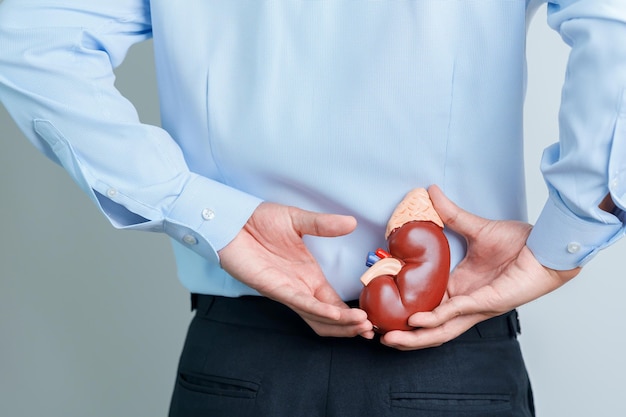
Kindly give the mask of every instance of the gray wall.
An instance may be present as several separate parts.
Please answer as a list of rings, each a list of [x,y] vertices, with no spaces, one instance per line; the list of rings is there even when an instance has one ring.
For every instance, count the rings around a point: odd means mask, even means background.
[[[85,417],[166,416],[178,358],[190,316],[187,293],[177,280],[169,240],[163,235],[115,230],[61,169],[41,156],[22,136],[0,105],[0,199],[0,417]],[[136,47],[119,71],[118,86],[136,103],[145,122],[159,123],[150,42]]]
[[[189,318],[187,294],[175,278],[175,267],[168,240],[161,235],[115,231],[60,169],[42,157],[25,141],[0,105],[0,137],[3,150],[0,154],[0,333],[0,415],[15,417],[153,416],[166,415],[177,362]],[[626,244],[621,242],[600,254],[576,279],[558,291],[521,308],[523,333],[520,339],[535,390],[538,411],[541,416],[587,417],[593,415],[624,415],[622,374],[626,371],[622,319],[626,314],[626,307],[622,300],[626,285],[618,260],[625,254]],[[541,151],[557,137],[556,116],[567,50],[557,35],[546,28],[544,8],[532,23],[529,42],[529,84],[526,129],[530,221],[536,218],[547,194],[538,170]],[[150,42],[134,48],[119,72],[118,85],[137,106],[144,122],[159,123]]]

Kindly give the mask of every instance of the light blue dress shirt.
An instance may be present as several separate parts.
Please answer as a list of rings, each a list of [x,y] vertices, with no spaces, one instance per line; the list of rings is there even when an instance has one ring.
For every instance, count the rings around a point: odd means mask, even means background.
[[[410,189],[437,183],[451,199],[467,210],[491,219],[526,219],[523,162],[522,112],[525,87],[525,37],[528,20],[542,1],[506,0],[192,0],[181,2],[158,0],[110,0],[94,1],[4,0],[0,5],[0,99],[36,147],[62,165],[116,227],[167,233],[173,240],[181,282],[191,291],[232,296],[256,293],[221,270],[217,252],[232,240],[261,201],[272,201],[316,211],[350,214],[360,223],[355,233],[337,239],[305,237],[330,282],[345,300],[358,297],[366,252],[385,245],[384,226],[394,207]],[[541,165],[551,194],[528,242],[538,260],[551,268],[568,269],[582,264],[624,234],[623,211],[626,207],[626,3],[622,0],[561,0],[548,3],[548,22],[572,48],[563,93],[558,143],[547,149]],[[114,87],[113,68],[121,63],[130,45],[153,37],[162,115],[162,127],[141,124],[133,107]],[[464,241],[449,232],[454,266],[464,256]],[[609,192],[619,209],[614,213],[603,212],[597,206]]]

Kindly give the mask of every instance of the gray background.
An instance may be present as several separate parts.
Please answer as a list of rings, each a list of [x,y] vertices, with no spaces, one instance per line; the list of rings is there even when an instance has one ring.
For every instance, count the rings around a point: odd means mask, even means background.
[[[60,168],[41,157],[19,132],[0,105],[0,198],[0,416],[25,417],[44,415],[51,417],[166,416],[177,361],[190,316],[187,294],[175,277],[175,265],[166,236],[114,230]],[[539,416],[583,417],[605,415],[625,415],[623,374],[626,370],[622,319],[626,314],[623,295],[626,286],[619,260],[624,257],[626,245],[623,241],[601,253],[574,281],[552,294],[521,308],[523,333],[520,339],[533,384]],[[538,168],[541,150],[556,140],[559,96],[568,49],[545,24],[545,7],[532,22],[529,41],[529,88],[526,106],[526,156],[530,220],[534,222],[547,195]],[[158,108],[150,42],[135,47],[118,73],[118,86],[137,106],[144,122],[158,123]]]

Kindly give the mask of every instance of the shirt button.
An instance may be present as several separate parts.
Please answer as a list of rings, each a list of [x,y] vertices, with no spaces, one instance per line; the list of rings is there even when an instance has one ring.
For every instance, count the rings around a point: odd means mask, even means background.
[[[215,218],[215,214],[214,211],[208,208],[204,208],[206,209],[203,209],[201,214],[203,219],[209,221]]]
[[[571,253],[569,254],[574,254],[580,251],[581,249],[581,244],[577,242],[570,242],[567,246],[567,252]]]
[[[197,239],[193,236],[189,234],[183,236],[183,242],[189,245],[195,245],[198,243]]]
[[[115,197],[117,194],[117,190],[114,188],[110,188],[106,191],[106,195],[110,198],[111,198]]]

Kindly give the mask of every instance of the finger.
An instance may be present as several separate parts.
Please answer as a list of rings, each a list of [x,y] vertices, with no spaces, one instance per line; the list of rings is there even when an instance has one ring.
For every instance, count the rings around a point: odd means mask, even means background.
[[[433,310],[429,312],[419,312],[410,316],[408,322],[410,326],[424,328],[436,328],[458,317],[472,315],[480,312],[481,308],[473,297],[469,296],[459,295],[448,299]]]
[[[346,307],[347,308],[338,308],[334,306],[329,306],[329,307],[338,309],[338,316],[331,316],[328,314],[319,314],[319,312],[313,313],[309,311],[299,310],[295,309],[296,312],[307,321],[336,326],[350,326],[357,325],[369,322],[367,315],[364,311],[359,309]],[[371,324],[370,327],[364,330],[368,330],[372,328]]]
[[[319,301],[333,305],[343,309],[349,308],[347,305],[337,293],[333,287],[324,279],[323,283],[319,287],[315,289],[314,293],[314,297]]]
[[[344,324],[343,325],[337,324],[320,323],[314,320],[304,319],[307,323],[318,335],[326,337],[354,337],[358,335],[370,339],[374,337],[374,334],[372,325],[368,320],[350,325]]]
[[[314,319],[328,323],[337,323],[342,317],[342,308],[336,305],[320,301],[310,294],[301,292],[295,292],[289,297],[285,297],[283,302],[303,317],[307,318]]]
[[[331,303],[320,300],[308,293],[302,292],[293,292],[290,296],[284,297],[285,303],[287,305],[305,319],[321,323],[335,325],[352,325],[367,322],[367,313],[361,309],[351,308],[341,301],[338,303]]]
[[[373,330],[369,330],[358,334],[360,336],[366,339],[370,340],[374,339],[375,335],[375,333]]]
[[[467,315],[458,317],[438,327],[432,328],[422,328],[411,331],[393,331],[386,334],[381,338],[381,343],[388,346],[396,349],[405,351],[435,347],[439,346],[454,339],[469,329],[477,323],[487,318],[479,314]]]
[[[345,235],[352,232],[356,227],[356,219],[351,216],[332,214],[318,213],[295,208],[291,208],[291,217],[294,229],[302,235],[309,235],[325,237],[335,237]]]
[[[447,197],[438,186],[433,185],[428,188],[428,192],[434,207],[446,226],[458,233],[464,236],[475,236],[485,224],[487,220],[464,210],[458,206]]]

